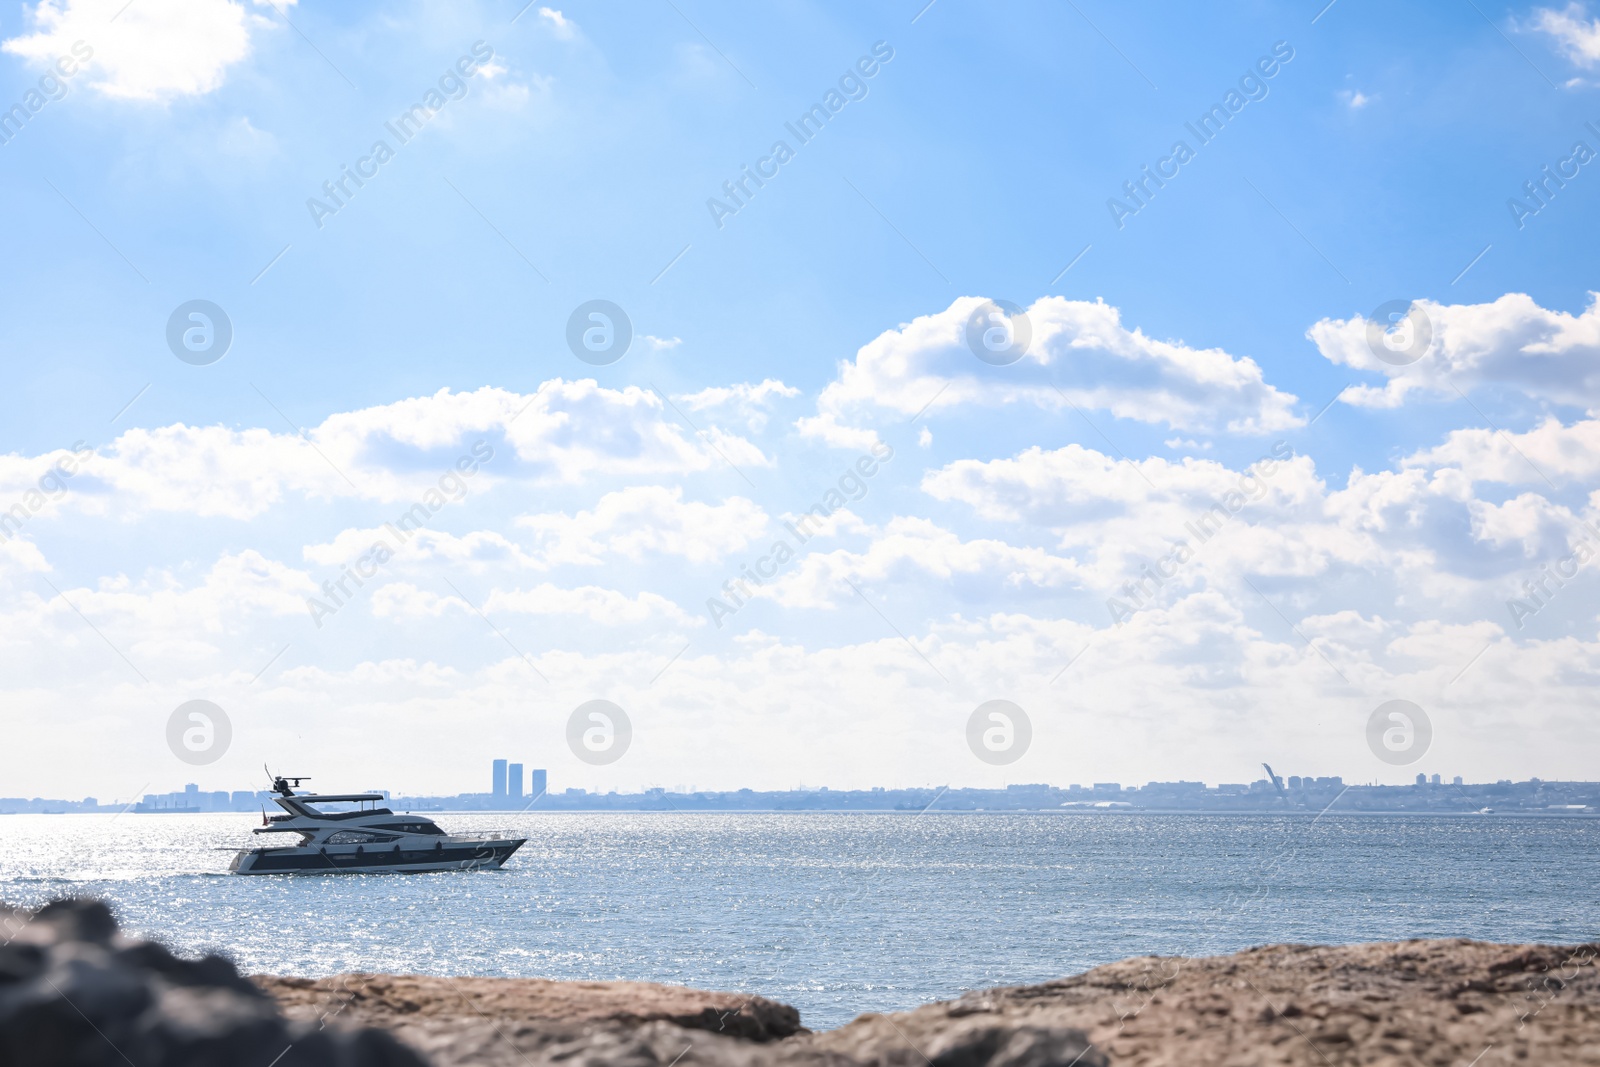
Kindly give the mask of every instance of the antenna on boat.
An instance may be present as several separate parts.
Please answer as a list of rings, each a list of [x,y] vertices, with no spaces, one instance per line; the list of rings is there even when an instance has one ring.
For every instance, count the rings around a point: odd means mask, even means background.
[[[296,777],[280,776],[271,776],[269,770],[269,774],[272,778],[272,790],[285,797],[295,796],[294,789],[298,789],[303,781],[310,780],[309,776]]]

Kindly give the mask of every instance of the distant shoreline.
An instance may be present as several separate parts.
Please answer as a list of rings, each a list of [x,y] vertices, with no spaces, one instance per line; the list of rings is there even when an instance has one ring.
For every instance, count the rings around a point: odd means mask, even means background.
[[[392,809],[424,813],[514,813],[524,811],[628,811],[785,813],[801,811],[830,813],[1009,812],[1196,814],[1376,813],[1499,814],[1600,814],[1600,782],[1527,780],[1484,783],[1446,782],[1437,774],[1408,785],[1346,784],[1341,777],[1284,777],[1212,786],[1198,781],[1155,782],[1128,787],[1112,782],[1062,787],[1039,783],[992,788],[949,787],[765,790],[668,790],[657,787],[638,792],[592,792],[579,788],[547,792],[542,770],[535,781],[541,788],[527,795],[497,776],[494,791],[448,795],[395,794],[383,789],[365,790]],[[91,796],[80,801],[0,796],[0,813],[258,813],[276,808],[277,795],[267,790],[203,791],[191,783],[182,791],[146,794],[136,802],[101,804]]]
[[[768,809],[760,808],[695,808],[691,809],[611,807],[601,808],[454,809],[396,807],[396,812],[411,813],[487,816],[629,814],[678,815],[890,815],[912,817],[923,815],[996,816],[1111,816],[1170,815],[1228,817],[1301,817],[1313,819],[1340,816],[1384,817],[1409,816],[1498,819],[1511,818],[1586,819],[1600,818],[1600,811],[1553,811],[1533,809],[1513,809],[1491,812],[1412,809],[1365,809],[1312,811],[1304,810],[1228,810],[1132,808],[1110,809],[1023,809],[931,809],[918,811],[905,809],[817,808]],[[257,813],[230,811],[174,811],[130,812],[110,811],[0,812],[0,815],[34,815],[47,816],[88,815],[114,817],[123,814],[147,816],[235,816],[242,819],[259,817]]]

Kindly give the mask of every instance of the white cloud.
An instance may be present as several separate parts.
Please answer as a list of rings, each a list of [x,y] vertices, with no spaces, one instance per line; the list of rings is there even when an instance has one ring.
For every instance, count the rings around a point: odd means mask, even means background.
[[[531,589],[503,591],[497,590],[490,595],[484,607],[486,613],[500,612],[539,615],[575,615],[605,626],[630,625],[660,620],[681,626],[699,626],[704,624],[704,618],[688,615],[673,602],[655,593],[643,592],[631,597],[620,592],[591,585],[570,589],[558,588],[548,582]]]
[[[598,476],[679,475],[716,468],[770,466],[771,460],[745,438],[714,428],[702,440],[665,415],[663,403],[655,394],[638,388],[604,389],[591,380],[571,382],[558,379],[544,382],[532,396],[486,387],[471,393],[439,393],[331,416],[302,436],[259,429],[175,426],[130,430],[84,461],[65,499],[72,506],[99,511],[115,504],[122,513],[153,510],[247,519],[262,514],[292,492],[323,499],[353,497],[404,505],[460,499],[502,480],[573,484]],[[0,484],[31,477],[40,464],[34,457],[0,457]]]
[[[6,40],[0,48],[42,64],[54,63],[59,57],[76,55],[74,44],[82,41],[94,54],[87,64],[91,86],[108,96],[127,100],[164,101],[178,97],[203,95],[222,86],[227,68],[249,56],[252,34],[270,26],[269,20],[249,13],[243,4],[227,0],[85,0],[41,0],[29,14],[36,32]]]
[[[1240,571],[1318,573],[1325,567],[1328,553],[1348,559],[1355,551],[1344,539],[1315,528],[1324,522],[1325,490],[1310,459],[1279,449],[1276,458],[1256,466],[1253,479],[1216,461],[1187,457],[1175,462],[1156,456],[1132,463],[1074,444],[1050,452],[1036,446],[1009,458],[988,461],[962,460],[926,474],[921,488],[935,499],[965,503],[983,520],[1049,530],[1085,585],[1109,592],[1140,573],[1140,568],[1169,554],[1180,540],[1196,547],[1213,527],[1228,531],[1226,537],[1208,536],[1203,559],[1184,568],[1178,583],[1182,588],[1199,588],[1213,571],[1230,579]],[[1212,509],[1231,500],[1236,506],[1224,522]]]
[[[907,635],[953,684],[941,680],[897,635],[841,645],[767,636],[716,653],[697,644],[672,662],[683,644],[603,650],[579,661],[524,646],[549,683],[502,645],[496,661],[478,669],[387,654],[334,666],[291,665],[250,685],[253,668],[232,679],[196,679],[235,716],[235,744],[222,761],[187,778],[217,789],[258,776],[264,751],[295,761],[338,750],[340,780],[415,793],[453,793],[487,787],[483,737],[496,737],[502,753],[539,753],[553,787],[638,788],[650,782],[693,780],[703,788],[788,788],[801,781],[841,788],[942,783],[1000,786],[1017,781],[1249,780],[1259,776],[1258,753],[1239,743],[1270,725],[1275,769],[1403,783],[1419,768],[1382,765],[1365,746],[1365,718],[1382,701],[1404,695],[1423,703],[1435,726],[1431,766],[1475,780],[1510,778],[1582,779],[1600,749],[1600,725],[1591,712],[1600,651],[1592,625],[1560,641],[1511,638],[1493,624],[1408,623],[1370,612],[1290,613],[1316,652],[1265,609],[1254,619],[1228,598],[1207,593],[1143,615],[1119,630],[1016,612],[945,618]],[[102,797],[176,785],[189,773],[148,786],[144,767],[174,767],[161,730],[165,711],[193,693],[107,685],[67,670],[49,685],[0,691],[8,712],[8,780],[19,795],[60,795],[76,783]],[[563,734],[567,713],[598,690],[633,716],[637,739],[627,758],[601,776],[569,754]],[[1034,744],[1020,763],[1000,770],[974,760],[961,732],[976,703],[997,694],[1015,699],[1034,720]],[[72,750],[81,779],[66,779],[52,755]],[[373,745],[372,737],[428,738],[425,745]],[[1528,737],[1559,737],[1560,745],[1529,746]],[[1320,655],[1335,662],[1351,684],[1336,676]],[[1448,685],[1470,660],[1470,673]]]
[[[895,517],[880,531],[872,531],[872,540],[864,551],[841,550],[807,553],[780,578],[755,592],[788,607],[832,607],[855,596],[847,580],[858,584],[890,580],[937,581],[1010,594],[1021,588],[1056,588],[1070,584],[1078,570],[1073,562],[1037,548],[1015,546],[993,539],[962,540],[957,534],[920,517]]]
[[[1539,425],[1524,433],[1507,433],[1473,427],[1450,432],[1443,444],[1416,452],[1402,461],[1404,467],[1457,468],[1473,481],[1544,485],[1546,479],[1557,484],[1592,481],[1600,472],[1600,420],[1581,420],[1569,426],[1550,416]]]
[[[448,391],[326,417],[307,440],[289,432],[180,425],[128,431],[63,481],[38,490],[65,453],[0,457],[0,505],[40,491],[39,507],[0,545],[0,701],[22,725],[6,736],[18,762],[59,748],[68,722],[99,745],[92,759],[166,759],[160,714],[151,713],[207,693],[236,713],[240,776],[260,762],[244,754],[325,750],[378,724],[405,734],[452,723],[421,753],[349,770],[373,783],[460,791],[482,748],[457,738],[528,730],[505,749],[565,760],[560,713],[598,694],[620,701],[635,717],[642,742],[622,770],[647,778],[677,765],[730,785],[971,781],[991,772],[967,756],[960,729],[975,701],[1007,694],[1038,713],[1034,750],[1014,772],[1060,779],[1234,776],[1232,739],[1273,722],[1297,773],[1389,773],[1368,761],[1363,718],[1379,701],[1426,692],[1441,751],[1463,772],[1556,774],[1557,764],[1505,760],[1593,759],[1600,728],[1583,719],[1600,671],[1592,560],[1553,607],[1516,632],[1506,604],[1600,520],[1600,418],[1556,419],[1511,436],[1474,428],[1431,436],[1388,468],[1324,470],[1297,454],[1252,479],[1231,462],[1160,451],[1132,461],[1075,444],[913,466],[812,530],[804,552],[756,590],[760,608],[717,631],[693,608],[775,537],[811,493],[793,489],[805,470],[757,480],[762,501],[724,494],[737,484],[722,459],[651,392],[549,381],[529,394]],[[1093,384],[1069,382],[1077,351],[1051,318],[1067,315],[1082,336],[1103,311],[1087,304],[1040,310],[1048,328],[1038,355],[1010,368],[966,368],[912,325],[878,339],[836,387],[882,384],[884,402],[840,402],[846,417],[893,411],[914,382],[953,391],[988,423],[940,431],[941,453],[972,456],[1008,403],[1051,404],[1044,368],[1059,371],[1062,388],[1136,388],[1170,406],[1173,379],[1218,400],[1219,423],[1250,410],[1237,360],[1181,354],[1149,358],[1152,375],[1131,384],[1111,372],[1145,357],[1095,355],[1138,334],[1092,341]],[[1464,384],[1512,380],[1536,395],[1584,397],[1593,310],[1577,317],[1538,310],[1523,296],[1463,309],[1428,307]],[[494,450],[471,480],[468,499],[414,535],[349,607],[317,628],[304,603],[482,440]],[[746,416],[794,400],[794,388],[774,380],[707,389],[676,400],[688,412]],[[1186,539],[1196,550],[1121,627],[1104,608]],[[1538,721],[1561,725],[1566,742],[1555,755],[1503,750],[1528,724],[1503,717],[1536,692]],[[763,723],[770,730],[805,722],[807,742],[776,755],[739,732]],[[771,463],[754,445],[710,420],[707,437],[736,462]],[[1347,323],[1319,323],[1319,348],[1355,360]],[[862,446],[873,438],[827,407],[811,423]],[[454,581],[550,679],[510,652],[446,579]],[[1200,539],[1193,526],[1238,493],[1238,509]],[[906,635],[888,633],[848,584],[853,581]],[[551,767],[571,784],[594,784],[577,761]],[[884,639],[850,641],[854,611]],[[119,569],[120,559],[173,561],[146,571]],[[1164,436],[1172,449],[1204,448],[1183,431]],[[246,525],[195,521],[201,515],[271,519]],[[530,683],[553,714],[528,715]],[[702,740],[734,737],[710,764]],[[1091,708],[1130,708],[1108,727]]]
[[[991,366],[979,360],[967,346],[965,332],[968,317],[985,303],[980,297],[960,297],[946,309],[885,332],[861,348],[854,360],[841,363],[838,377],[820,394],[817,416],[798,420],[801,433],[841,447],[859,447],[872,432],[857,420],[872,418],[872,409],[888,409],[902,416],[960,406],[991,407],[1025,403],[1053,410],[1071,405],[1177,429],[1201,429],[1258,434],[1300,425],[1304,421],[1291,411],[1296,398],[1267,384],[1256,362],[1215,348],[1194,349],[1179,341],[1160,341],[1122,326],[1118,310],[1102,302],[1073,301],[1053,296],[1039,299],[1027,311],[1033,337],[1022,359],[1006,367]]]
[[[354,563],[380,543],[390,550],[396,565],[439,562],[481,569],[488,566],[535,567],[541,564],[521,547],[496,531],[477,531],[459,536],[431,529],[407,530],[401,537],[387,527],[353,528],[342,531],[330,542],[305,546],[303,553],[305,560],[324,566],[338,567]]]
[[[797,397],[801,391],[776,379],[768,378],[759,383],[738,383],[730,386],[706,388],[698,392],[676,397],[678,401],[695,411],[707,411],[735,416],[743,420],[752,432],[760,432],[766,425],[771,408],[777,399]]]
[[[278,150],[277,138],[272,134],[256,128],[248,117],[240,115],[230,120],[223,129],[217,140],[217,150],[235,159],[256,162],[263,161],[275,155]]]
[[[630,597],[620,592],[592,585],[568,589],[545,583],[529,590],[492,590],[481,609],[486,614],[566,615],[584,618],[601,626],[619,626],[661,621],[681,626],[701,626],[705,620],[688,616],[673,602],[657,594],[645,592]],[[456,596],[438,594],[405,582],[393,582],[380,587],[372,596],[373,614],[379,617],[415,619],[440,616],[451,610],[476,617],[475,609]]]
[[[1376,97],[1370,97],[1358,90],[1341,90],[1338,94],[1339,98],[1344,101],[1350,109],[1357,110],[1371,103]]]
[[[576,28],[575,24],[559,10],[541,6],[538,11],[540,17],[546,25],[550,27],[553,35],[562,40],[570,40],[575,36]]]
[[[964,503],[986,522],[1009,524],[1019,536],[1043,528],[1056,537],[1056,554],[1097,598],[1122,597],[1132,604],[1127,583],[1137,583],[1139,601],[1169,605],[1205,591],[1256,602],[1260,595],[1243,580],[1274,582],[1277,594],[1301,608],[1398,612],[1412,620],[1460,621],[1505,614],[1504,598],[1537,562],[1558,559],[1579,539],[1595,536],[1582,525],[1595,519],[1531,491],[1509,500],[1484,500],[1473,495],[1473,477],[1531,482],[1538,477],[1474,436],[1413,457],[1399,471],[1350,472],[1342,489],[1331,488],[1319,476],[1309,456],[1295,456],[1245,472],[1190,456],[1177,463],[1154,457],[1132,464],[1072,444],[1054,452],[1033,448],[1007,459],[959,461],[925,475],[922,488],[936,499]],[[1577,444],[1552,438],[1540,443],[1569,457],[1568,477],[1578,478]]]
[[[1530,22],[1518,28],[1547,34],[1554,39],[1558,47],[1568,60],[1581,67],[1592,68],[1600,65],[1600,19],[1590,18],[1585,5],[1575,2],[1560,10],[1545,8],[1535,9]]]
[[[682,341],[680,337],[663,338],[641,333],[639,340],[648,345],[652,351],[660,351],[673,349],[681,345]]]
[[[875,430],[844,425],[835,413],[827,412],[816,416],[802,417],[796,421],[796,427],[802,437],[818,439],[835,448],[864,452],[870,451],[881,442]]]
[[[1481,386],[1511,387],[1535,399],[1590,409],[1600,407],[1600,305],[1592,292],[1587,307],[1578,315],[1542,308],[1525,294],[1509,293],[1488,304],[1444,305],[1421,299],[1413,305],[1425,315],[1432,337],[1424,354],[1407,365],[1395,365],[1380,359],[1368,342],[1368,320],[1359,313],[1348,319],[1322,319],[1306,332],[1323,356],[1334,363],[1383,374],[1390,379],[1381,387],[1361,385],[1343,393],[1344,402],[1365,407],[1397,407],[1413,392],[1455,397],[1455,388],[1468,389]],[[1409,333],[1398,347],[1412,342]]]
[[[757,405],[770,403],[774,397],[792,398],[799,395],[799,389],[789,386],[779,380],[768,378],[759,383],[741,383],[724,387],[711,387],[692,394],[680,395],[678,399],[694,410],[704,410],[729,404],[740,405]]]
[[[678,556],[692,563],[714,562],[742,549],[764,533],[768,524],[767,513],[748,499],[734,496],[716,505],[683,501],[680,487],[640,486],[605,494],[592,509],[571,516],[561,513],[526,516],[516,521],[534,531],[534,552],[546,564],[598,564],[615,555],[635,560],[666,555]]]
[[[81,637],[84,617],[96,620],[96,625],[114,635],[113,646],[125,648],[143,640],[172,641],[199,633],[221,634],[250,616],[290,616],[306,614],[305,597],[318,594],[310,575],[249,549],[220,556],[198,582],[186,586],[179,575],[166,570],[136,580],[125,575],[105,576],[92,588],[62,587],[63,597],[40,598],[35,595],[20,598],[20,608],[0,618],[0,629],[13,629],[12,636],[60,627]]]

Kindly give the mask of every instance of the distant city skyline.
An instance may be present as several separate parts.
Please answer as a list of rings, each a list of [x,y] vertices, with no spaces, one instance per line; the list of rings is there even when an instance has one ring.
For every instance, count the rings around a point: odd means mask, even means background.
[[[1196,781],[1150,782],[1138,787],[1106,782],[1061,787],[1042,783],[1013,785],[1000,789],[953,787],[902,789],[771,791],[754,790],[675,792],[660,788],[630,793],[618,792],[592,793],[577,787],[521,798],[502,792],[417,796],[370,789],[397,810],[481,812],[642,811],[670,812],[811,811],[864,812],[992,812],[1262,814],[1285,813],[1404,813],[1586,817],[1600,815],[1600,782],[1501,781],[1490,783],[1441,782],[1438,776],[1419,775],[1411,786],[1349,784],[1336,777],[1287,777],[1211,786]],[[187,814],[265,811],[275,806],[271,791],[203,792],[192,786],[182,792],[148,795],[137,805],[102,805],[91,802],[0,797],[0,813],[46,813]]]
[[[820,794],[848,795],[867,793],[909,794],[930,790],[958,793],[993,792],[997,791],[968,785],[873,787],[866,789],[836,789],[823,785],[785,790],[697,790],[692,786],[655,786],[636,791],[587,789],[579,786],[558,787],[556,793],[549,792],[546,769],[533,768],[527,794],[515,791],[514,765],[504,758],[491,761],[489,790],[439,794],[415,793],[376,787],[355,790],[339,788],[329,792],[366,792],[423,801],[473,800],[490,802],[536,801],[542,798],[600,797],[641,797],[654,794],[726,796],[739,793],[805,796]],[[1273,775],[1248,781],[1209,783],[1200,780],[1148,781],[1139,786],[1105,781],[1085,783],[1025,783],[1002,787],[999,792],[1038,791],[1093,794],[1207,791],[1220,794],[1359,788],[1366,789],[1405,788],[1375,782],[1347,782],[1340,776]],[[128,799],[17,797],[5,797],[0,785],[0,812],[26,805],[98,802],[98,807],[122,807],[143,811],[248,811],[271,802],[271,790],[202,790],[197,783],[187,783],[182,790],[147,792]],[[1471,784],[1458,774],[1446,781],[1442,774],[1418,772],[1410,784],[1417,787],[1476,789],[1511,786],[1590,786],[1600,799],[1600,781],[1549,782],[1535,777],[1519,783],[1509,778]],[[316,790],[305,785],[301,791],[315,794]]]

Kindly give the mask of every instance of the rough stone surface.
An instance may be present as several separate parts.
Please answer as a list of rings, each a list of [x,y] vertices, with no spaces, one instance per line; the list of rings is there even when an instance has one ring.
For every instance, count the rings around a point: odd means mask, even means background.
[[[273,1002],[221,957],[181,960],[156,943],[122,937],[108,908],[96,901],[55,901],[34,913],[0,907],[0,1067],[269,1067],[423,1067],[423,1060],[384,1031],[317,1027],[288,1021]]]
[[[0,1067],[302,1067],[722,1067],[1348,1067],[1493,1067],[1500,1064],[1600,1066],[1600,943],[1570,948],[1447,940],[1332,947],[1279,945],[1206,959],[1139,958],[1040,985],[986,990],[892,1015],[867,1014],[834,1031],[810,1033],[792,1008],[760,998],[648,984],[375,975],[245,979],[222,957],[181,960],[156,944],[123,937],[103,904],[61,901],[32,914],[0,910]]]
[[[332,1014],[387,1028],[416,1027],[435,1029],[481,1024],[488,1020],[513,1020],[534,1025],[612,1024],[629,1030],[656,1021],[756,1042],[768,1042],[790,1037],[801,1030],[799,1014],[793,1007],[746,994],[708,992],[682,987],[640,982],[562,982],[540,979],[454,978],[357,973],[321,979],[257,976],[252,980],[273,996],[292,1018],[313,1019]]]
[[[966,1027],[1016,1032],[1028,1027],[1081,1030],[1113,1066],[1157,1067],[1303,1065],[1308,1067],[1493,1066],[1501,1064],[1600,1065],[1600,943],[1574,947],[1496,945],[1462,940],[1419,940],[1338,947],[1278,945],[1207,959],[1139,958],[1096,968],[1082,975],[1033,986],[985,990],[892,1016],[866,1015],[836,1030],[802,1039],[813,1048],[867,1061],[910,1042],[937,1062],[937,1044]]]
[[[768,1067],[1245,1067],[1308,1067],[1535,1064],[1600,1065],[1600,944],[1572,948],[1504,945],[1448,940],[1331,947],[1277,945],[1209,959],[1139,958],[1040,985],[987,990],[893,1015],[867,1014],[836,1030],[811,1034],[752,1011],[748,1029],[707,1023],[743,997],[629,983],[550,983],[545,981],[345,976],[343,983],[368,987],[360,997],[338,992],[337,980],[260,979],[293,1013],[310,1019],[336,1001],[357,1021],[387,1026],[440,1067]]]

